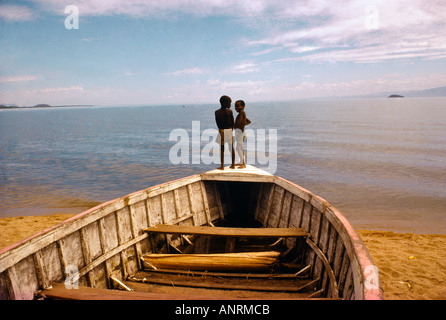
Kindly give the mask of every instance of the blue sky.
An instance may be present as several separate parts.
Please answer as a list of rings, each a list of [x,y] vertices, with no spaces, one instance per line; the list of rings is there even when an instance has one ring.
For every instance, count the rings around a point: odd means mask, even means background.
[[[138,0],[117,1],[105,0],[56,0],[0,1],[0,103],[23,105],[46,103],[54,105],[71,104],[119,105],[217,103],[222,94],[247,101],[288,100],[307,98],[365,94],[378,92],[423,89],[446,85],[446,1],[376,0],[356,1],[196,0],[166,0],[160,1]],[[64,22],[69,15],[64,9],[69,5],[75,5],[79,12],[79,29],[67,29]]]

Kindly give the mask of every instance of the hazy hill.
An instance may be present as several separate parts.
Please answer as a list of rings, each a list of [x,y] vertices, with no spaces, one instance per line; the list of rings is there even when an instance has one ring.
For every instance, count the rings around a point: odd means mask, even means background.
[[[443,87],[439,87],[423,90],[419,90],[401,91],[383,92],[375,94],[367,95],[363,96],[366,97],[387,97],[391,95],[397,95],[409,98],[412,97],[446,97],[446,86],[441,86]]]

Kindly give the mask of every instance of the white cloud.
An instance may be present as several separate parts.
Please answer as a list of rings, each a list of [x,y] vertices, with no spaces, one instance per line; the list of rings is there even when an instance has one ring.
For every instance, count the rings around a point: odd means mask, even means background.
[[[398,0],[382,2],[370,0],[371,1],[340,1],[335,3],[331,2],[316,2],[317,4],[302,8],[302,13],[292,8],[286,13],[290,15],[294,14],[305,22],[298,26],[279,28],[268,35],[247,41],[246,44],[267,53],[278,48],[297,55],[287,60],[306,60],[314,62],[340,61],[369,62],[386,60],[419,58],[426,59],[444,58],[446,46],[446,35],[443,30],[446,17],[446,1],[432,1],[427,4],[419,0],[406,1]]]
[[[34,18],[34,14],[32,10],[27,7],[14,5],[0,5],[0,19],[3,19],[7,21],[26,21],[31,20]]]
[[[446,0],[432,0],[428,2],[421,0],[344,0],[332,1],[298,0],[252,0],[248,1],[230,0],[171,0],[167,1],[151,0],[90,0],[69,2],[79,7],[79,16],[105,16],[120,15],[136,17],[169,19],[189,15],[196,17],[226,16],[257,30],[258,37],[246,41],[246,45],[255,48],[251,56],[260,56],[275,52],[288,52],[296,56],[315,55],[310,61],[323,61],[323,56],[333,61],[345,61],[348,56],[355,62],[378,61],[399,58],[406,59],[415,58],[432,59],[445,58],[440,51],[445,50],[446,36],[444,32],[446,17]],[[46,10],[64,15],[64,9],[67,4],[66,0],[32,0]],[[173,75],[199,74],[199,70],[193,68],[169,73]],[[330,55],[319,52],[324,50],[336,52]],[[375,53],[368,57],[365,53],[369,49]],[[420,48],[427,50],[425,54],[419,53]],[[345,47],[349,50],[338,50]],[[398,42],[402,47],[395,46]]]
[[[205,70],[197,67],[193,67],[195,68],[191,68],[179,70],[171,72],[163,73],[166,75],[180,76],[191,75],[198,75],[207,73]]]
[[[214,93],[217,95],[224,93],[232,97],[235,96],[242,97],[240,96],[249,97],[255,97],[263,93],[270,85],[270,83],[266,81],[257,80],[235,81],[231,81],[215,79],[212,79],[207,81],[203,88],[204,89],[209,92]]]
[[[261,71],[258,64],[251,62],[243,62],[245,63],[241,63],[234,66],[229,70],[228,69],[227,73],[232,74],[245,74],[250,73],[257,72]]]
[[[81,86],[73,86],[69,87],[62,87],[50,88],[46,88],[39,90],[42,93],[58,93],[73,92],[73,91],[77,92],[79,91],[83,91],[83,87]]]
[[[273,48],[275,47],[263,50],[256,52],[251,53],[252,56],[256,56],[265,55],[276,51],[280,49],[278,48]]]
[[[265,12],[271,0],[252,0],[248,1],[228,0],[171,0],[167,1],[151,0],[128,0],[124,1],[114,0],[99,0],[77,1],[74,0],[68,3],[78,6],[80,15],[96,16],[107,15],[126,15],[136,17],[158,17],[181,14],[192,14],[196,16],[237,15],[249,16],[258,15]],[[64,9],[67,4],[66,0],[32,0],[41,5],[44,9],[63,14]]]
[[[32,81],[37,79],[37,76],[31,75],[24,75],[20,76],[0,76],[0,83],[6,83],[19,82],[23,82]]]

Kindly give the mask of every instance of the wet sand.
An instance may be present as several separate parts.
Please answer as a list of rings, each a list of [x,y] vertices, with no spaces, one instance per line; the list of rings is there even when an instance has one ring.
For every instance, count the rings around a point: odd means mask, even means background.
[[[358,230],[372,257],[373,261],[378,268],[381,284],[385,299],[398,300],[446,300],[446,235],[399,233],[384,231]],[[0,218],[0,249],[24,239],[38,232],[55,225],[74,215],[68,214],[56,214],[47,216],[26,216],[6,218]]]

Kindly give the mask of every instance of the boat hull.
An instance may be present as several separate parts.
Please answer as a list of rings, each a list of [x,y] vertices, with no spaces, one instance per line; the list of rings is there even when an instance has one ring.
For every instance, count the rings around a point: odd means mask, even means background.
[[[311,265],[311,277],[318,280],[318,286],[326,298],[356,299],[383,299],[378,277],[369,254],[360,237],[341,213],[322,198],[291,182],[249,166],[246,170],[216,170],[184,178],[148,188],[102,204],[73,217],[60,224],[35,235],[0,251],[0,299],[34,299],[37,291],[48,288],[54,283],[65,282],[69,277],[77,279],[77,285],[101,289],[113,289],[112,278],[124,280],[143,269],[142,255],[157,252],[145,228],[162,224],[200,226],[211,226],[221,221],[229,221],[236,226],[243,226],[246,221],[253,219],[265,228],[302,228],[311,235],[306,238],[303,259],[306,264]],[[297,240],[286,238],[286,245],[291,249],[296,246]],[[180,245],[181,239],[171,237],[171,246]]]

